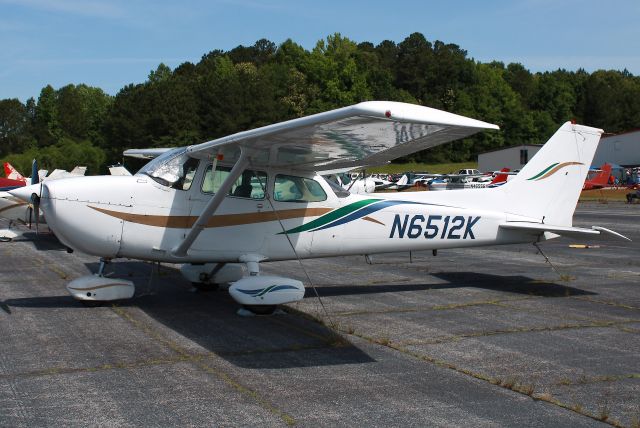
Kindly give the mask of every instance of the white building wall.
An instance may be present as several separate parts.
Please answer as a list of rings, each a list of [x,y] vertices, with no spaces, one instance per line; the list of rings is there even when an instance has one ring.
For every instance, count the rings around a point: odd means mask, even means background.
[[[478,169],[483,172],[493,171],[497,171],[505,167],[509,168],[512,170],[521,169],[525,165],[520,163],[520,150],[527,150],[529,160],[536,154],[541,147],[540,145],[520,145],[480,154],[478,157]]]
[[[592,165],[599,166],[607,162],[627,166],[633,166],[640,165],[640,130],[606,137],[602,138],[596,151]]]

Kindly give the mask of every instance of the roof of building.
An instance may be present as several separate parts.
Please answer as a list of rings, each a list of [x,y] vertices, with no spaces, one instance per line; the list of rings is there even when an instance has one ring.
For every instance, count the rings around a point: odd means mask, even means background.
[[[640,133],[640,128],[635,128],[637,129],[633,129],[626,131],[614,134],[607,135],[602,137],[603,140],[609,138],[611,138],[627,134],[638,133]]]

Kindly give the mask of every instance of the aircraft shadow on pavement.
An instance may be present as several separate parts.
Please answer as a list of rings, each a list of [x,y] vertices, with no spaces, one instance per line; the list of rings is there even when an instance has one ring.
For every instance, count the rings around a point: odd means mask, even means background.
[[[368,294],[373,294],[391,292],[467,288],[475,288],[544,297],[563,297],[593,295],[598,294],[592,292],[552,282],[541,282],[525,276],[506,276],[486,274],[471,272],[443,272],[429,274],[448,282],[443,284],[402,284],[392,285],[378,284],[374,285],[322,286],[316,286],[319,296],[334,296]],[[312,289],[307,288],[305,297],[310,298],[316,296]]]
[[[26,231],[22,233],[20,237],[13,240],[19,242],[32,242],[35,248],[39,251],[66,251],[67,247],[62,244],[52,233],[38,233],[35,230],[31,231]]]
[[[132,300],[117,302],[118,307],[138,308],[154,320],[191,342],[239,367],[248,368],[284,368],[368,363],[374,361],[370,356],[325,326],[293,313],[268,316],[242,317],[235,312],[240,308],[225,289],[209,292],[197,292],[174,268],[163,266],[159,272],[154,271],[151,287],[149,281],[151,264],[140,262],[120,262],[111,264],[108,270],[113,271],[115,276],[132,280],[136,286],[136,296]],[[39,308],[84,308],[83,304],[66,295],[11,299],[0,302],[0,309],[10,314],[12,307]],[[85,263],[93,273],[98,269],[98,263]],[[98,310],[108,309],[112,304],[107,303],[101,308],[91,308]],[[186,346],[193,352],[191,345],[187,342]]]

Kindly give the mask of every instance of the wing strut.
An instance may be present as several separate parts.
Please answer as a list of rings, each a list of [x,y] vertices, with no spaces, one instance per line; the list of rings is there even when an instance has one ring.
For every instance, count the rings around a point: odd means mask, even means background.
[[[210,218],[222,202],[236,180],[239,177],[249,164],[249,160],[243,149],[240,154],[239,158],[227,177],[213,197],[209,201],[185,238],[181,243],[172,250],[172,254],[177,257],[182,257],[186,256],[187,252],[195,240],[206,226]],[[211,174],[215,173],[214,169]]]

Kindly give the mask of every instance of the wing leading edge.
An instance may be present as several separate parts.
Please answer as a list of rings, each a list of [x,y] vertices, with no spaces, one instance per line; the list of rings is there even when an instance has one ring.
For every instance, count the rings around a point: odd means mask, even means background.
[[[500,129],[496,125],[427,107],[397,102],[372,101],[250,130],[189,147],[188,151],[193,157],[208,158],[221,152],[226,160],[238,159],[240,149],[249,155],[252,165],[289,167],[295,169],[321,171],[343,168],[384,164],[399,157],[471,135],[484,129]]]

